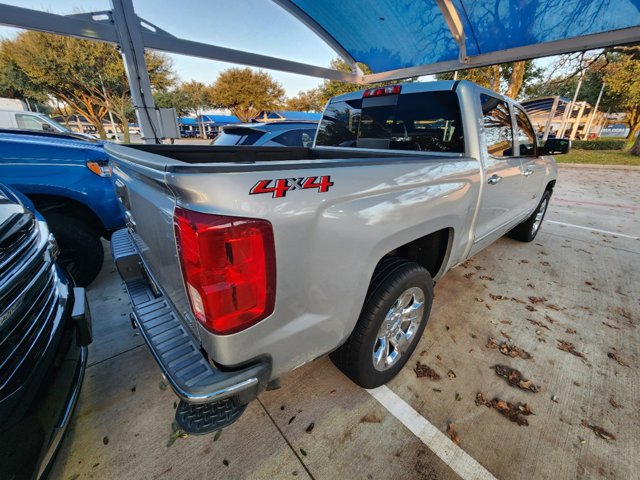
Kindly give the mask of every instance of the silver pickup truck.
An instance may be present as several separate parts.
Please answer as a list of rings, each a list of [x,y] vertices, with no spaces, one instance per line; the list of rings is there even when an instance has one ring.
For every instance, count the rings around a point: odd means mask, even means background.
[[[452,268],[505,234],[522,241],[532,241],[540,228],[557,176],[556,164],[550,154],[567,153],[570,141],[554,138],[541,147],[525,112],[514,101],[464,80],[388,86],[337,96],[327,104],[312,148],[242,147],[171,145],[106,145],[112,163],[115,187],[129,226],[112,236],[112,254],[131,297],[135,321],[172,388],[181,399],[175,418],[187,432],[203,433],[220,429],[237,419],[247,404],[265,389],[277,387],[280,376],[329,352],[336,365],[357,384],[370,389],[388,381],[406,364],[427,324],[432,303],[434,282]]]

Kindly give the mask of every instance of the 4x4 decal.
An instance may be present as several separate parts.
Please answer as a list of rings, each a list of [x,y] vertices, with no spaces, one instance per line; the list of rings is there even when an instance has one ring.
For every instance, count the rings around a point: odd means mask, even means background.
[[[328,192],[329,188],[334,185],[329,176],[312,176],[310,177],[259,180],[252,188],[249,193],[251,195],[271,193],[273,198],[281,198],[286,196],[287,192],[295,190],[313,189],[317,189],[319,193],[323,193]]]

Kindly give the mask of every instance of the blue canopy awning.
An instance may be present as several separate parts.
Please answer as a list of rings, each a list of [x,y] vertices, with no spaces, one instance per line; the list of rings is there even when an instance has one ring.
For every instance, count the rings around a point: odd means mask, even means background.
[[[356,1],[334,0],[274,0],[304,22],[348,60],[364,63],[375,73],[366,80],[375,81],[377,72],[397,72],[387,76],[398,78],[397,70],[407,69],[407,74],[421,74],[530,58],[640,41],[640,0],[374,0]],[[421,70],[418,66],[432,66]]]

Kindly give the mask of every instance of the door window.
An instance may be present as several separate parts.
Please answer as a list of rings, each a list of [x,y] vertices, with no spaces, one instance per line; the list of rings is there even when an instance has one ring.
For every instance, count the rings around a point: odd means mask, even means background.
[[[40,131],[49,130],[53,130],[52,127],[43,120],[35,116],[31,115],[20,114],[16,114],[16,121],[19,129],[34,130]]]
[[[516,121],[518,129],[517,139],[519,146],[519,156],[536,156],[537,138],[534,132],[534,130],[525,113],[520,108],[516,107],[515,111],[516,115]]]
[[[487,148],[489,155],[500,158],[513,156],[513,136],[512,123],[508,105],[506,102],[482,93],[481,98],[483,117],[483,122]]]
[[[299,137],[300,131],[296,129],[290,130],[279,135],[273,138],[268,144],[274,144],[284,146],[299,146]]]

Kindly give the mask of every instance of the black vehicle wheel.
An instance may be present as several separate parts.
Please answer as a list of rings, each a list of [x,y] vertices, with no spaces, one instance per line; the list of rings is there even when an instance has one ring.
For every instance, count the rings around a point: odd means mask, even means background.
[[[374,272],[373,279],[357,324],[346,343],[330,355],[335,365],[355,383],[365,388],[375,388],[391,380],[405,364],[415,349],[427,324],[433,299],[433,281],[428,271],[418,264],[401,259],[391,257],[382,261]]]
[[[516,240],[524,242],[531,242],[536,236],[539,230],[547,210],[551,194],[551,193],[548,189],[543,195],[537,208],[528,219],[511,230],[508,234],[509,237]]]
[[[59,213],[44,214],[51,231],[54,235],[60,249],[60,256],[58,262],[67,272],[75,284],[81,287],[86,287],[93,281],[100,271],[104,256],[104,250],[98,233],[87,224],[75,218]]]

